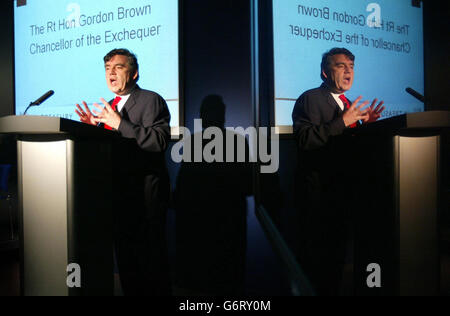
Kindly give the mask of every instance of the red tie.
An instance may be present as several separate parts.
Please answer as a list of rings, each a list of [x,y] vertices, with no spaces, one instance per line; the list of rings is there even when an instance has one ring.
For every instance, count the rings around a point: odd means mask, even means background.
[[[339,95],[339,97],[343,102],[345,110],[348,110],[350,107],[351,106],[349,101],[348,100],[345,96],[346,95],[343,94]],[[355,128],[357,127],[357,123],[353,123],[355,124],[350,125],[350,128]]]
[[[120,102],[121,98],[122,97],[116,96],[111,106],[114,112],[115,111],[117,110],[117,104]],[[108,130],[112,130],[113,129],[109,126],[105,124],[104,127],[104,128]]]

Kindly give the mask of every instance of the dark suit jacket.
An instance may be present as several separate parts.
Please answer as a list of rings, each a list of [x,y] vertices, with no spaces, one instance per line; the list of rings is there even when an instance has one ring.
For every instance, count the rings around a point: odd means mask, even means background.
[[[340,136],[346,128],[343,119],[343,112],[332,95],[328,87],[324,83],[318,88],[307,91],[300,96],[295,105],[292,116],[293,120],[294,132],[297,142],[300,157],[299,162],[300,170],[306,171],[306,169],[328,174],[332,171],[338,169],[339,165],[344,163],[348,157],[341,156],[339,152],[347,151],[346,147],[348,142],[343,142]]]
[[[354,149],[350,147],[350,142],[341,136],[346,128],[343,119],[343,112],[339,106],[326,85],[323,84],[318,88],[307,91],[300,96],[295,105],[292,116],[295,135],[299,153],[297,176],[297,184],[301,194],[297,195],[301,198],[300,204],[304,205],[305,199],[309,201],[309,206],[325,203],[335,198],[336,190],[342,187],[346,181],[344,167],[352,157]]]
[[[296,102],[292,115],[294,127],[294,132],[298,140],[298,145],[300,149],[305,151],[316,150],[326,146],[331,137],[342,134],[345,128],[344,122],[342,118],[343,112],[336,102],[327,86],[323,84],[318,88],[310,90],[302,94]]]
[[[170,138],[170,114],[166,103],[163,98],[156,93],[136,87],[120,112],[122,119],[118,131],[122,137],[113,150],[115,174],[119,177],[118,181],[117,194],[122,202],[117,203],[123,206],[124,202],[128,208],[144,209],[146,214],[138,213],[137,219],[163,219],[168,203],[170,189],[167,169],[165,159],[165,151],[168,146]]]
[[[348,183],[346,170],[349,166],[347,160],[354,151],[347,151],[347,142],[340,135],[345,131],[345,125],[342,117],[343,113],[325,84],[318,88],[307,91],[300,96],[295,105],[292,116],[298,151],[298,166],[296,178],[296,187],[295,202],[298,210],[297,214],[298,218],[297,237],[298,243],[296,251],[297,257],[301,265],[315,289],[319,295],[335,295],[340,282],[341,264],[345,255],[347,210],[348,203],[347,198]]]

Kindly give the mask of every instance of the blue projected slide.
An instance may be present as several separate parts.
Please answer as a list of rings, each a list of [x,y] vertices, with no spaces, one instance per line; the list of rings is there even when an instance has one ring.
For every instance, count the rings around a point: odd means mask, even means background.
[[[405,88],[410,87],[423,94],[424,90],[423,23],[422,8],[413,7],[410,0],[273,0],[274,56],[275,121],[281,132],[291,132],[292,120],[291,115],[295,101],[304,91],[320,86],[320,66],[322,54],[333,47],[346,47],[356,56],[355,65],[355,79],[352,89],[345,94],[353,101],[361,94],[365,100],[384,99],[387,109],[383,114],[383,118],[400,115],[406,113],[423,111],[425,107],[422,103],[405,92]]]
[[[178,0],[58,0],[16,0],[14,5],[15,27],[15,49],[16,115],[22,115],[28,105],[49,90],[54,90],[55,94],[40,106],[30,108],[27,114],[34,115],[56,116],[76,120],[75,104],[84,100],[89,104],[100,103],[100,98],[111,99],[113,95],[106,86],[103,58],[106,53],[115,48],[127,48],[137,55],[139,63],[139,87],[157,92],[167,101],[172,116],[171,125],[174,131],[179,125],[179,59],[178,36]]]

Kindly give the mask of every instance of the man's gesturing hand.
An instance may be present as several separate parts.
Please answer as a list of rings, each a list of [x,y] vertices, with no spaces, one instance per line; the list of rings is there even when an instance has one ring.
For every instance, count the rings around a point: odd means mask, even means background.
[[[369,123],[377,121],[381,116],[381,114],[385,109],[384,105],[383,107],[384,101],[382,101],[375,107],[376,104],[378,100],[376,98],[372,103],[372,105],[368,108],[368,112],[369,116],[368,118],[364,120],[364,123]]]
[[[79,104],[76,104],[77,109],[75,109],[75,111],[80,118],[80,121],[87,124],[93,125],[97,125],[96,120],[95,122],[95,117],[90,110],[86,102],[84,101],[82,102],[85,108],[85,110],[83,110]]]
[[[369,105],[369,101],[366,101],[362,103],[362,104],[358,106],[358,104],[361,100],[363,96],[359,96],[355,101],[348,110],[344,113],[343,117],[344,123],[346,127],[350,126],[360,120],[366,121],[365,120],[369,119],[369,116],[368,109],[363,110],[363,106],[364,108],[368,103]]]
[[[121,117],[118,113],[114,111],[108,102],[102,98],[101,97],[101,102],[103,103],[105,107],[103,108],[99,105],[95,103],[94,104],[94,105],[100,112],[95,111],[97,110],[93,110],[93,112],[98,116],[94,119],[96,123],[103,123],[109,126],[114,129],[118,130],[121,121]]]

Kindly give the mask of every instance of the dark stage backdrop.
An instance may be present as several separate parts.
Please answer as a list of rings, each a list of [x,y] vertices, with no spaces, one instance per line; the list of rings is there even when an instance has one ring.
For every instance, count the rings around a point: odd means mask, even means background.
[[[0,28],[2,36],[1,41],[2,44],[0,50],[0,83],[0,116],[8,115],[13,113],[14,106],[13,73],[13,8],[12,1],[2,1],[0,4],[0,12],[1,16],[0,23]]]
[[[225,127],[246,127],[253,126],[253,117],[251,79],[251,36],[250,1],[234,0],[215,1],[205,0],[188,1],[184,1],[182,37],[182,57],[184,84],[185,126],[194,131],[194,120],[200,118],[200,107],[204,98],[209,95],[217,95],[221,96],[226,107],[225,116]],[[248,221],[247,242],[246,289],[248,293],[259,295],[289,295],[286,286],[286,275],[280,262],[273,252],[255,216],[253,197],[249,197],[247,201],[247,217]],[[176,184],[180,165],[172,162],[168,151],[167,159],[170,171],[172,186]],[[174,227],[174,210],[169,211],[169,223]],[[236,178],[236,185],[242,179]],[[170,243],[174,244],[173,235]]]
[[[186,14],[191,10],[196,12],[197,16],[185,16],[184,31],[184,39],[185,53],[184,60],[186,72],[192,71],[197,74],[195,78],[188,75],[184,81],[195,80],[186,84],[186,123],[188,127],[198,110],[199,105],[204,94],[213,91],[222,94],[230,110],[226,122],[238,122],[241,126],[252,125],[251,115],[250,92],[245,97],[235,89],[242,91],[250,88],[250,74],[247,67],[241,67],[250,61],[248,36],[250,21],[249,11],[242,11],[242,5],[248,6],[247,1],[223,1],[219,4],[211,3],[213,1],[193,1],[185,0]],[[424,1],[425,73],[426,94],[429,99],[428,110],[450,109],[446,89],[448,85],[448,72],[450,68],[448,54],[450,47],[449,35],[450,27],[448,22],[449,14],[449,6],[448,2]],[[2,44],[0,51],[1,78],[0,93],[1,98],[0,115],[13,114],[13,11],[12,1],[2,1],[0,4]],[[210,55],[213,48],[216,55]],[[247,47],[247,51],[243,50],[243,45]],[[236,18],[243,17],[240,21]],[[233,95],[233,99],[227,98]]]
[[[423,6],[424,10],[424,45],[425,93],[427,101],[425,111],[440,110],[450,110],[450,103],[448,99],[448,94],[444,91],[448,88],[450,65],[449,53],[450,49],[450,26],[448,22],[450,12],[448,3],[439,3],[435,1],[424,0]],[[296,220],[296,209],[294,205],[294,183],[295,179],[293,171],[297,168],[297,153],[295,141],[292,135],[284,135],[280,140],[280,159],[279,180],[281,193],[284,203],[279,205],[278,218],[279,227],[288,244],[293,247],[297,246],[295,227],[291,223]],[[272,105],[273,96],[270,92],[272,70],[261,66],[262,80],[261,96],[263,95],[260,106],[261,126],[268,126],[273,119],[274,115]],[[443,222],[449,223],[450,211],[449,195],[450,189],[450,165],[450,140],[449,135],[444,135],[443,139],[442,166],[442,181],[443,189],[447,195],[443,201]],[[268,47],[272,44],[267,33],[271,31],[266,25],[262,25],[263,31],[260,35],[261,42],[266,43],[262,46]],[[270,51],[262,49],[260,55],[263,66],[265,61],[270,61],[272,57]],[[271,190],[270,185],[263,183],[262,188],[263,192]],[[261,0],[262,3],[270,2],[270,0]]]
[[[226,106],[225,126],[246,128],[253,125],[253,113],[251,92],[250,1],[234,0],[216,1],[204,0],[182,1],[181,58],[182,89],[184,96],[184,121],[186,127],[193,130],[194,122],[199,116],[201,101],[210,94],[221,96]],[[246,292],[257,295],[273,295],[288,294],[282,265],[276,257],[255,216],[253,198],[249,197],[247,201],[248,227],[247,234],[248,240],[247,245]],[[0,51],[2,57],[1,86],[2,103],[0,105],[0,115],[13,114],[13,16],[12,1],[2,1],[1,5],[3,44]],[[168,219],[169,229],[168,233],[172,265],[175,265],[175,211],[170,208]],[[173,142],[167,152],[167,160],[173,189],[180,169],[180,164],[175,164],[169,157]]]
[[[209,0],[185,0],[183,13],[182,54],[185,106],[185,126],[192,128],[194,119],[199,117],[199,110],[202,99],[209,94],[220,94],[227,106],[226,125],[247,127],[253,125],[251,97],[250,1],[236,0],[213,1]],[[424,11],[425,55],[425,77],[426,93],[429,99],[428,110],[450,110],[450,105],[448,101],[449,43],[448,2],[427,1]],[[253,215],[249,215],[249,239],[248,270],[252,272],[250,285],[251,291],[260,290],[259,294],[273,295],[279,293],[284,293],[281,285],[277,284],[281,274],[281,266],[276,260]],[[12,1],[0,1],[0,19],[2,42],[0,49],[0,116],[13,114],[13,18]],[[292,215],[293,177],[292,171],[295,166],[295,143],[291,140],[282,140],[280,146],[280,181],[284,199],[284,206],[280,211],[287,219]],[[172,183],[174,183],[180,166],[168,160]],[[249,208],[249,214],[253,213],[253,208]],[[173,216],[169,222],[173,225]],[[260,276],[264,277],[257,281]]]

